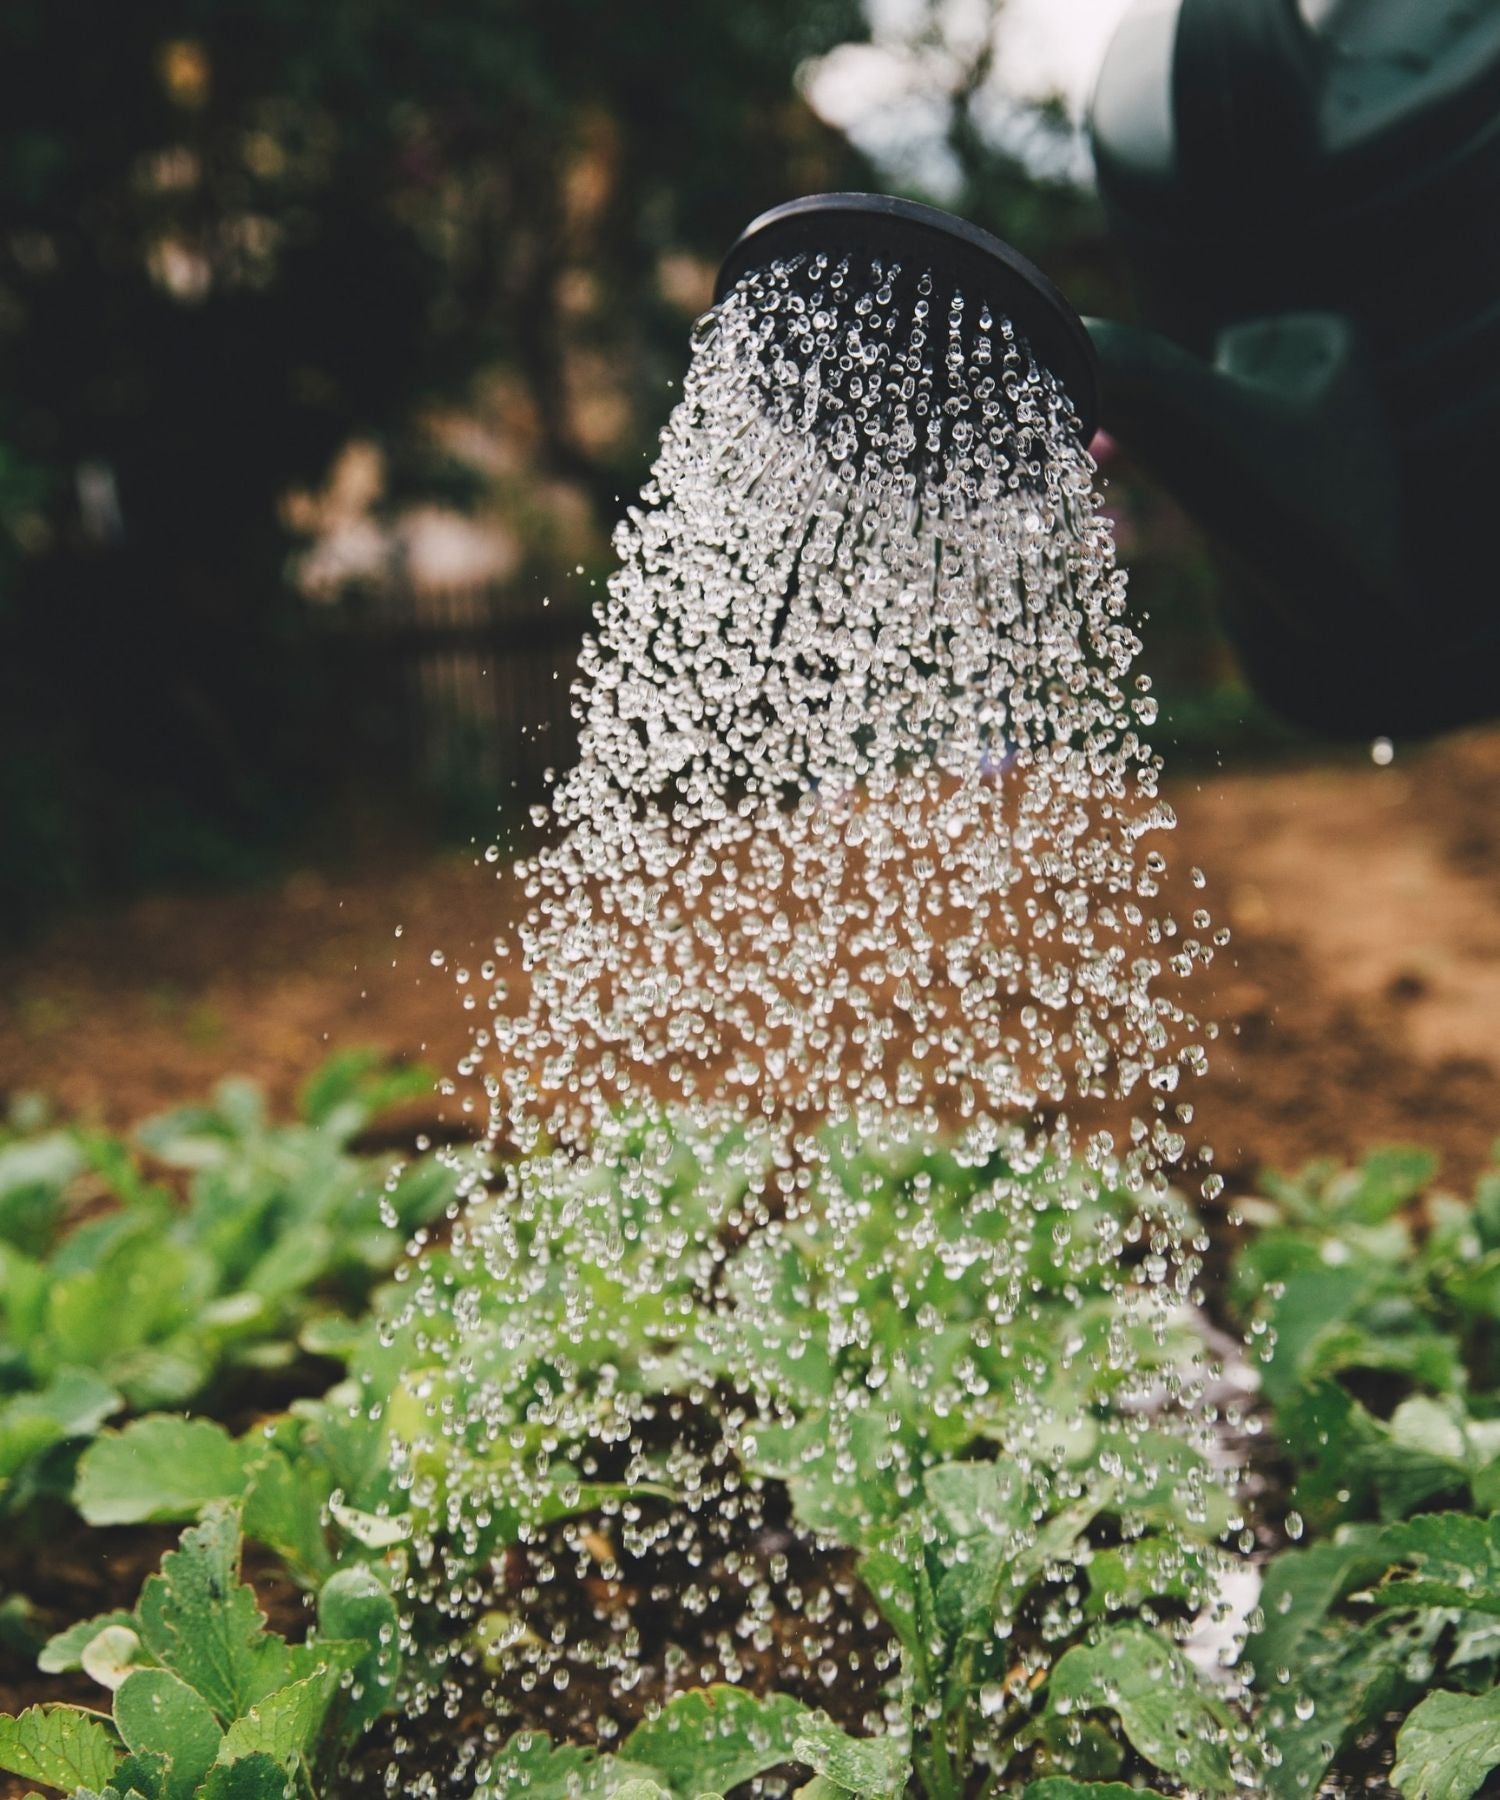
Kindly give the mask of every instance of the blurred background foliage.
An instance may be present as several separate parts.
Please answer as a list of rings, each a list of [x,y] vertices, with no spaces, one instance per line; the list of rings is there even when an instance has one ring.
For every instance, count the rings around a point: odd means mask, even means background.
[[[1045,261],[1085,309],[1125,304],[1094,200],[1065,167],[1077,135],[1056,107],[1009,109],[996,127],[993,36],[950,42],[938,0],[907,8],[904,47],[925,81],[926,160],[880,167],[808,104],[808,68],[880,31],[856,0],[655,0],[645,8],[595,0],[319,0],[147,0],[76,7],[12,0],[0,19],[0,925],[23,928],[73,903],[152,885],[250,877],[367,815],[389,824],[433,813],[432,798],[393,761],[383,698],[351,682],[331,619],[394,580],[465,580],[540,599],[569,571],[607,569],[609,526],[638,484],[723,248],[754,212],[800,191],[883,182],[956,206]],[[1189,623],[1172,638],[1185,692],[1241,703],[1201,604],[1207,576],[1193,540],[1144,497],[1124,528],[1153,602]]]

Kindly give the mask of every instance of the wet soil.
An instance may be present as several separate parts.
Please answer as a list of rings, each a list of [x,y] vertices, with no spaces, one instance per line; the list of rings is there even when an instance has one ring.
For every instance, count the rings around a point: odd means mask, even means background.
[[[1172,794],[1181,820],[1176,852],[1205,869],[1210,905],[1233,927],[1233,940],[1214,970],[1203,1005],[1225,1028],[1210,1075],[1198,1090],[1198,1127],[1231,1178],[1244,1184],[1260,1166],[1293,1166],[1317,1156],[1350,1157],[1382,1141],[1419,1141],[1441,1153],[1446,1181],[1462,1186],[1487,1164],[1500,1130],[1500,731],[1457,736],[1378,767],[1363,759],[1232,775],[1179,785]]]

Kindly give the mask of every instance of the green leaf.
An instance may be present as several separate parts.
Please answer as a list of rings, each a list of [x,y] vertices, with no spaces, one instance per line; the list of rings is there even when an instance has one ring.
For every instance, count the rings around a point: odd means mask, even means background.
[[[303,1585],[314,1585],[329,1573],[333,1565],[323,1526],[323,1513],[331,1489],[325,1471],[304,1458],[295,1460],[271,1449],[248,1466],[241,1524],[246,1535],[274,1551]]]
[[[1491,1456],[1477,1469],[1471,1478],[1470,1487],[1471,1497],[1475,1510],[1484,1515],[1500,1510],[1500,1456]]]
[[[44,1256],[62,1213],[62,1192],[84,1167],[84,1159],[76,1141],[68,1132],[54,1132],[42,1137],[11,1142],[0,1149],[0,1240],[14,1245],[29,1255]]]
[[[308,1754],[316,1740],[334,1693],[335,1678],[333,1670],[324,1669],[269,1694],[228,1725],[217,1760],[227,1764],[262,1753],[288,1769]]]
[[[112,1385],[90,1369],[64,1367],[59,1370],[36,1396],[37,1405],[45,1410],[63,1438],[76,1438],[92,1435],[109,1416],[120,1408],[120,1397]]]
[[[1271,1561],[1264,1576],[1259,1607],[1264,1623],[1247,1641],[1246,1654],[1268,1686],[1272,1670],[1297,1668],[1302,1659],[1304,1641],[1321,1625],[1332,1607],[1343,1597],[1374,1580],[1387,1568],[1390,1560],[1375,1547],[1381,1535],[1378,1527],[1345,1528],[1335,1540],[1281,1553]]]
[[[1450,1464],[1461,1472],[1468,1453],[1463,1423],[1463,1408],[1455,1401],[1440,1401],[1422,1393],[1408,1398],[1396,1407],[1389,1420],[1392,1441],[1404,1448]]]
[[[315,1313],[301,1325],[297,1338],[298,1346],[310,1355],[347,1364],[364,1345],[368,1335],[368,1322],[334,1311]]]
[[[1500,1614],[1500,1513],[1486,1520],[1455,1512],[1423,1515],[1387,1529],[1378,1541],[1389,1565],[1410,1565],[1413,1573],[1389,1576],[1370,1596],[1373,1603],[1385,1607],[1437,1607]]]
[[[127,1143],[104,1132],[79,1128],[72,1134],[86,1164],[102,1177],[111,1192],[124,1206],[112,1217],[128,1230],[131,1215],[141,1210],[162,1217],[170,1204],[170,1198],[162,1187],[143,1178],[138,1162]],[[104,1236],[109,1236],[109,1215],[91,1222],[102,1227]],[[75,1230],[68,1239],[68,1248],[75,1247],[81,1233]]]
[[[206,1701],[187,1683],[165,1669],[139,1669],[130,1674],[115,1694],[114,1717],[121,1736],[132,1753],[164,1755],[168,1760],[166,1800],[189,1800],[219,1753],[222,1740],[220,1727]]]
[[[933,1602],[922,1550],[912,1539],[909,1529],[903,1526],[885,1532],[858,1562],[860,1576],[902,1647],[918,1669],[925,1667],[929,1649],[921,1622],[923,1616],[931,1617]]]
[[[1087,1608],[1091,1616],[1102,1618],[1124,1611],[1137,1611],[1151,1597],[1169,1598],[1197,1608],[1205,1589],[1203,1558],[1196,1546],[1181,1543],[1174,1533],[1149,1532],[1112,1548],[1092,1551],[1087,1564],[1089,1591]]]
[[[83,1648],[79,1660],[84,1672],[101,1686],[116,1692],[133,1671],[148,1664],[149,1660],[137,1632],[129,1625],[110,1625],[98,1632]]]
[[[49,1266],[0,1241],[0,1317],[4,1320],[5,1336],[17,1348],[30,1345],[43,1336],[47,1300],[51,1279]]]
[[[1459,1495],[1468,1484],[1468,1471],[1464,1463],[1449,1458],[1437,1457],[1428,1452],[1392,1442],[1389,1446],[1375,1448],[1369,1464],[1375,1479],[1381,1517],[1390,1520],[1399,1519],[1445,1498]]]
[[[1297,1446],[1301,1466],[1293,1497],[1297,1509],[1315,1530],[1327,1531],[1338,1521],[1371,1509],[1377,1496],[1376,1461],[1387,1464],[1406,1454],[1391,1447],[1388,1430],[1334,1380],[1320,1380],[1299,1391],[1277,1414],[1277,1427],[1282,1443]]]
[[[202,1800],[286,1800],[293,1788],[287,1773],[271,1756],[258,1753],[228,1764],[218,1764],[209,1770],[201,1791]]]
[[[350,1738],[374,1721],[386,1709],[399,1679],[402,1665],[397,1607],[391,1594],[368,1568],[360,1565],[336,1573],[323,1585],[318,1598],[319,1633],[325,1637],[359,1643],[362,1653],[352,1671],[352,1682],[344,1697],[343,1723]]]
[[[940,1464],[928,1473],[924,1487],[943,1530],[958,1542],[943,1559],[946,1565],[937,1581],[934,1609],[938,1623],[949,1637],[988,1637],[998,1616],[1009,1614],[1027,1589],[1053,1565],[1068,1560],[1078,1537],[1105,1500],[1102,1492],[1091,1500],[1066,1509],[1037,1526],[1038,1509],[1030,1482],[1011,1464],[1004,1462]]]
[[[797,1740],[814,1715],[799,1702],[784,1694],[763,1698],[723,1684],[682,1693],[667,1704],[656,1718],[636,1727],[622,1746],[627,1759],[658,1774],[676,1794],[694,1794],[715,1789],[726,1791],[796,1757]]]
[[[168,1237],[159,1221],[143,1214],[94,1265],[56,1280],[49,1293],[47,1323],[60,1359],[98,1369],[113,1380],[123,1358],[144,1345],[157,1343],[192,1324],[201,1303],[208,1298],[215,1272],[205,1259]]]
[[[1157,1790],[1137,1787],[1118,1782],[1083,1782],[1064,1776],[1049,1776],[1030,1782],[1023,1791],[1022,1800],[1166,1800]]]
[[[900,1745],[884,1739],[861,1739],[850,1736],[822,1715],[814,1715],[800,1728],[794,1743],[795,1759],[862,1800],[894,1800],[905,1791],[911,1772],[910,1759]]]
[[[1492,1615],[1464,1615],[1456,1624],[1452,1648],[1447,1658],[1449,1670],[1465,1669],[1464,1681],[1482,1685],[1474,1664],[1488,1664],[1500,1679],[1500,1619]]]
[[[1432,1693],[1411,1712],[1397,1736],[1397,1760],[1390,1779],[1404,1800],[1468,1800],[1480,1789],[1490,1771],[1500,1765],[1500,1688],[1478,1695],[1441,1691]]]
[[[131,1409],[137,1413],[185,1408],[210,1380],[217,1360],[212,1339],[203,1328],[214,1326],[213,1309],[205,1306],[196,1320],[161,1341],[142,1345],[111,1359],[108,1366],[111,1379],[119,1386]]]
[[[164,1556],[161,1573],[147,1579],[138,1607],[142,1639],[155,1658],[195,1687],[226,1725],[291,1677],[292,1656],[285,1642],[268,1634],[252,1590],[239,1582],[240,1532],[234,1511],[216,1506],[200,1524],[184,1532],[179,1549]]]
[[[355,1541],[368,1549],[384,1550],[406,1541],[413,1534],[409,1515],[394,1516],[375,1514],[335,1499],[329,1501],[329,1513],[339,1528]]]
[[[1442,1270],[1442,1288],[1445,1297],[1461,1311],[1478,1320],[1489,1320],[1500,1314],[1500,1251],[1492,1250],[1481,1258],[1450,1264]]]
[[[407,1100],[431,1096],[436,1079],[434,1071],[423,1065],[392,1066],[381,1051],[370,1048],[354,1048],[333,1055],[312,1075],[301,1092],[299,1109],[304,1119],[342,1143],[365,1127],[371,1120]]]
[[[135,1631],[138,1620],[133,1612],[117,1610],[80,1621],[49,1639],[38,1657],[38,1668],[44,1673],[62,1673],[82,1668],[82,1651],[106,1629],[123,1627]]]
[[[961,1462],[938,1465],[928,1472],[924,1488],[942,1525],[958,1539],[1004,1533],[1023,1533],[1034,1523],[1033,1498],[1025,1476],[1012,1464],[997,1462]]]
[[[953,1561],[938,1578],[934,1600],[934,1616],[947,1638],[985,1638],[993,1628],[1001,1588],[1013,1563],[1009,1544],[998,1539],[974,1539],[960,1546]]]
[[[1270,1359],[1263,1367],[1263,1384],[1267,1397],[1277,1406],[1312,1375],[1325,1372],[1328,1342],[1372,1294],[1384,1276],[1356,1263],[1331,1267],[1323,1266],[1288,1275],[1272,1309],[1276,1338]]]
[[[98,1790],[108,1785],[120,1758],[119,1742],[105,1717],[70,1705],[33,1706],[16,1717],[0,1716],[0,1768],[27,1780],[68,1792],[80,1787]]]
[[[1279,1760],[1266,1771],[1266,1785],[1277,1800],[1308,1800],[1348,1744],[1390,1714],[1409,1704],[1416,1691],[1410,1671],[1426,1656],[1445,1624],[1444,1616],[1433,1612],[1405,1623],[1387,1616],[1353,1628],[1338,1620],[1302,1637],[1296,1662],[1286,1670],[1287,1681],[1280,1680],[1280,1671],[1257,1665],[1256,1681],[1263,1694],[1260,1716],[1265,1739],[1277,1750]]]
[[[113,1790],[128,1800],[132,1792],[140,1796],[142,1800],[164,1800],[168,1790],[169,1767],[166,1757],[157,1753],[133,1753],[122,1758],[112,1778]]]
[[[274,1241],[243,1277],[243,1288],[274,1306],[288,1301],[325,1276],[335,1250],[334,1234],[324,1225],[314,1220],[294,1224],[282,1224]]]
[[[1058,1661],[1046,1685],[1049,1711],[1064,1703],[1070,1711],[1108,1709],[1116,1714],[1131,1746],[1156,1767],[1212,1794],[1227,1792],[1232,1784],[1228,1747],[1229,1717],[1222,1704],[1203,1690],[1194,1671],[1174,1645],[1142,1626],[1128,1623],[1104,1632],[1094,1644],[1074,1646]]]
[[[619,1788],[632,1781],[651,1781],[654,1772],[619,1757],[601,1757],[596,1750],[567,1744],[555,1745],[538,1731],[518,1731],[499,1751],[477,1786],[478,1800],[509,1800],[524,1793],[526,1800],[598,1800],[618,1794]]]
[[[33,1459],[57,1444],[92,1435],[123,1403],[118,1390],[90,1369],[61,1368],[41,1388],[0,1401],[0,1496],[9,1482]]]
[[[193,1518],[211,1501],[237,1498],[245,1488],[247,1450],[216,1422],[156,1414],[100,1436],[85,1452],[80,1464],[74,1500],[84,1518],[92,1525],[179,1522]]]
[[[902,1508],[892,1471],[914,1461],[915,1435],[904,1421],[892,1430],[887,1410],[871,1408],[854,1413],[838,1425],[816,1410],[790,1424],[758,1424],[746,1439],[746,1457],[752,1469],[787,1482],[799,1523],[811,1530],[832,1534],[842,1543],[857,1544],[875,1527],[893,1522]]]
[[[1334,1203],[1343,1215],[1363,1224],[1377,1224],[1417,1197],[1436,1176],[1440,1159],[1431,1151],[1412,1145],[1381,1146],[1368,1154],[1352,1177],[1337,1178],[1330,1191]]]
[[[1100,1498],[1100,1508],[1139,1515],[1142,1521],[1168,1528],[1204,1543],[1222,1537],[1227,1530],[1232,1510],[1224,1490],[1202,1453],[1169,1431],[1145,1427],[1133,1422],[1100,1429],[1099,1458],[1102,1466],[1117,1464],[1116,1473]]]
[[[1127,1748],[1114,1721],[1100,1718],[1081,1718],[1071,1715],[1044,1714],[1037,1727],[1037,1745],[1046,1752],[1038,1766],[1080,1781],[1111,1781],[1118,1777],[1125,1763]]]
[[[1087,1497],[1064,1508],[1041,1522],[1028,1542],[1016,1549],[1005,1571],[1003,1585],[999,1593],[997,1611],[1002,1615],[1010,1613],[1036,1581],[1072,1572],[1077,1563],[1079,1541],[1096,1516],[1110,1504],[1111,1494],[1108,1483],[1099,1483]]]

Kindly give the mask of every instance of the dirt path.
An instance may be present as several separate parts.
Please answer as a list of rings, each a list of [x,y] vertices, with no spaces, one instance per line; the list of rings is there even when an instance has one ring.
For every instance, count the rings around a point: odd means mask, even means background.
[[[1392,1138],[1420,1139],[1442,1150],[1451,1180],[1470,1180],[1500,1133],[1500,730],[1450,739],[1379,769],[1362,759],[1178,781],[1168,789],[1182,821],[1171,855],[1178,869],[1195,863],[1208,874],[1208,903],[1235,933],[1199,1003],[1226,1026],[1211,1074],[1197,1091],[1198,1124],[1227,1172],[1242,1181],[1259,1165],[1346,1154]],[[0,964],[0,1091],[42,1090],[66,1109],[119,1125],[204,1092],[222,1073],[243,1072],[262,1080],[280,1103],[332,1046],[369,1042],[450,1068],[465,1046],[468,1023],[451,970],[479,965],[506,912],[495,869],[472,856],[401,861],[337,878],[301,873],[274,890],[233,896],[152,899],[115,916],[73,922]]]

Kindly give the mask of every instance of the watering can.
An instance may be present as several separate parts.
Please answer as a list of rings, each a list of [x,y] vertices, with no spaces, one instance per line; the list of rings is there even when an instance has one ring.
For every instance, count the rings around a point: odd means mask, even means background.
[[[1493,0],[1139,0],[1114,37],[1098,82],[1091,123],[1101,191],[1138,283],[1146,328],[1079,318],[1049,280],[1008,246],[951,215],[881,195],[813,195],[756,219],[725,258],[718,292],[758,265],[813,249],[919,265],[1010,316],[1071,397],[1085,433],[1098,418],[1185,505],[1223,552],[1222,612],[1253,686],[1285,716],[1337,737],[1420,732],[1500,714],[1500,592],[1500,489],[1493,479],[1500,442],[1500,6]]]
[[[1091,114],[1096,167],[1113,229],[1132,265],[1148,330],[1094,322],[1109,428],[1185,505],[1225,551],[1224,613],[1252,684],[1286,716],[1339,735],[1422,731],[1500,713],[1500,568],[1490,538],[1500,454],[1500,7],[1491,0],[1140,0],[1119,27],[1101,70]]]

